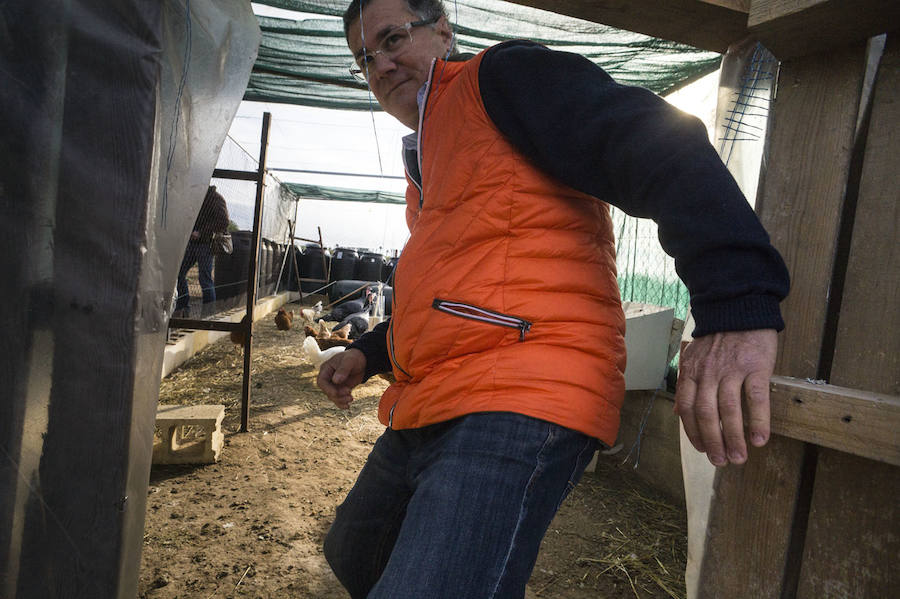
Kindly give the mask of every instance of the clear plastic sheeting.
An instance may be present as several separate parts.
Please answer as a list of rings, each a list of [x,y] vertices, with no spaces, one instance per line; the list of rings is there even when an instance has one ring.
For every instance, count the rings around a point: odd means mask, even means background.
[[[778,62],[770,52],[756,41],[750,39],[729,48],[722,61],[715,127],[715,147],[723,161],[752,205],[754,206],[764,148],[770,104],[776,81]]]
[[[0,414],[0,595],[5,598],[133,598],[136,594],[159,379],[172,291],[189,232],[201,204],[226,132],[243,94],[259,41],[258,26],[248,4],[240,0],[165,0],[161,2],[72,2],[6,3],[0,5],[0,193],[0,270],[5,276],[0,304],[0,376],[4,391]]]
[[[511,39],[530,39],[552,48],[581,54],[604,68],[620,83],[643,86],[659,94],[669,93],[715,70],[720,60],[719,54],[575,18],[499,0],[444,0],[452,23],[456,24],[457,42],[461,52],[478,52],[494,44]],[[274,7],[332,17],[299,20],[259,17],[262,39],[259,56],[254,66],[245,99],[347,109],[380,110],[363,84],[353,79],[348,71],[351,59],[344,37],[342,20],[338,18],[349,4],[349,0],[263,0],[259,3]]]

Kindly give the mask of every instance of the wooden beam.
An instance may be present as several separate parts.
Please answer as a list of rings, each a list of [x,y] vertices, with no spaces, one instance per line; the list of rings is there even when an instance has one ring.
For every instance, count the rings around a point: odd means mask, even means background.
[[[772,401],[772,429],[774,433],[895,465],[900,465],[900,397],[886,395],[787,377],[776,376],[771,379],[770,390]]]
[[[751,0],[747,26],[752,35],[758,39],[780,60],[818,52],[865,40],[871,37],[896,28],[900,20],[900,2],[891,0]]]
[[[724,53],[731,44],[744,38],[747,34],[748,0],[599,0],[595,1],[579,0],[511,0],[512,2],[648,35],[687,44],[701,49]]]
[[[259,179],[259,171],[244,171],[229,169],[220,169],[216,168],[213,173],[213,178],[218,178],[235,180],[256,181]]]

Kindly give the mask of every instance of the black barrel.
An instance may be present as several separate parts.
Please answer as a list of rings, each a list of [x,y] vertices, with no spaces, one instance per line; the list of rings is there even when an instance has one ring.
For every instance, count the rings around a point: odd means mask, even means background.
[[[267,253],[266,262],[266,269],[265,284],[270,285],[273,281],[273,274],[275,255],[274,243],[270,240],[266,239],[264,241]]]
[[[271,279],[273,283],[277,282],[282,272],[282,266],[285,250],[285,245],[273,241],[273,263]],[[283,283],[278,286],[279,291],[283,290]]]
[[[299,291],[297,280],[298,274],[297,270],[302,263],[302,254],[300,248],[293,245],[283,247],[283,252],[286,256],[284,269],[281,274],[281,281],[279,287],[286,290],[293,291]]]
[[[315,291],[325,286],[326,270],[330,258],[329,253],[316,244],[311,244],[306,246],[302,255],[300,265],[300,274],[301,278],[310,279],[316,279],[322,281],[305,281],[301,282],[301,290],[307,293]],[[323,254],[325,259],[323,265]]]
[[[383,265],[384,267],[384,255],[374,252],[363,252],[360,256],[356,265],[354,278],[358,280],[377,282],[381,280]]]
[[[231,234],[234,251],[230,254],[220,254],[216,256],[214,277],[217,299],[226,299],[239,296],[245,292],[249,271],[251,231],[233,231]]]
[[[356,268],[359,258],[357,251],[351,248],[339,248],[335,249],[332,255],[331,272],[329,282],[334,281],[354,279]]]
[[[387,260],[382,267],[381,276],[380,280],[385,283],[390,282],[389,280],[398,261],[400,257],[394,256]]]
[[[257,278],[259,291],[259,295],[263,296],[267,295],[268,278],[271,272],[272,258],[272,251],[269,241],[261,237],[259,247],[259,258]]]

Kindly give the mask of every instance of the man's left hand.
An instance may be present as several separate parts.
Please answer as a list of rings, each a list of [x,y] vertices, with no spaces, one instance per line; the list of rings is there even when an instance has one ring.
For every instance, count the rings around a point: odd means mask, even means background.
[[[706,453],[709,460],[715,466],[744,463],[747,458],[741,403],[741,390],[745,390],[748,410],[750,442],[757,447],[763,446],[768,440],[770,432],[770,410],[769,383],[773,372],[777,349],[777,332],[772,329],[715,333],[694,340],[682,351],[675,401],[675,410],[681,418],[687,436],[698,451]]]

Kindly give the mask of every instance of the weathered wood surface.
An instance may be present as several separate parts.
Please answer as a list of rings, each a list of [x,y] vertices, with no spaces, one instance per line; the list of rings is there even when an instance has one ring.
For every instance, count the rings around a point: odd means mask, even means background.
[[[900,2],[891,0],[751,0],[747,24],[750,33],[780,59],[807,55],[863,41],[872,36],[897,28],[900,21]]]
[[[898,387],[898,324],[900,263],[897,250],[898,196],[900,192],[900,174],[897,157],[900,152],[900,104],[897,100],[900,84],[900,41],[895,37],[888,39],[875,85],[874,98],[859,192],[831,381],[841,385],[895,395]],[[900,551],[900,467],[829,450],[820,450],[802,568],[797,596],[803,599],[826,597],[868,598],[896,596],[900,583],[900,571],[895,564]],[[896,455],[900,426],[886,422],[884,432],[892,435]],[[878,444],[881,438],[872,431],[871,437],[859,441]]]
[[[900,396],[900,240],[900,114],[900,31],[888,39],[878,73],[853,230],[837,338],[831,383]]]
[[[895,563],[900,552],[900,511],[897,499],[900,495],[900,471],[897,466],[878,462],[823,448],[819,453],[801,574],[797,594],[798,599],[820,599],[824,597],[837,597],[848,599],[886,598],[896,596],[900,583],[900,571]]]
[[[864,45],[839,52],[812,56],[782,64],[777,95],[772,108],[767,165],[756,206],[774,244],[783,255],[792,274],[792,293],[782,305],[787,328],[781,338],[775,372],[814,379],[818,371],[835,247],[848,172],[864,67]],[[796,546],[791,545],[797,507],[803,513],[802,485],[806,444],[775,435],[764,449],[751,451],[747,465],[720,469],[716,478],[716,501],[711,509],[705,556],[701,571],[698,597],[724,599],[781,597],[783,586],[793,587],[796,575],[795,558]]]
[[[802,474],[801,466],[804,454],[804,443],[774,435],[764,449],[749,448],[748,462],[742,466],[729,466],[716,472],[714,499],[709,515],[706,546],[699,580],[697,597],[701,599],[762,599],[779,597],[788,543],[793,523],[795,504]]]
[[[750,0],[599,0],[595,1],[577,0],[510,0],[514,3],[542,9],[660,38],[688,44],[701,49],[725,53],[729,45],[744,38],[747,34],[747,22]]]
[[[783,63],[780,70],[777,96],[773,103],[769,136],[768,166],[762,177],[757,209],[773,243],[785,259],[792,277],[790,296],[781,305],[787,327],[780,340],[777,373],[802,378],[817,378],[823,331],[834,263],[834,254],[850,164],[865,62],[865,45],[861,44],[838,53],[828,52]]]
[[[783,436],[808,442],[894,465],[900,465],[900,397],[869,392],[823,384],[818,384],[788,377],[773,377],[770,387],[772,402],[772,431]]]

